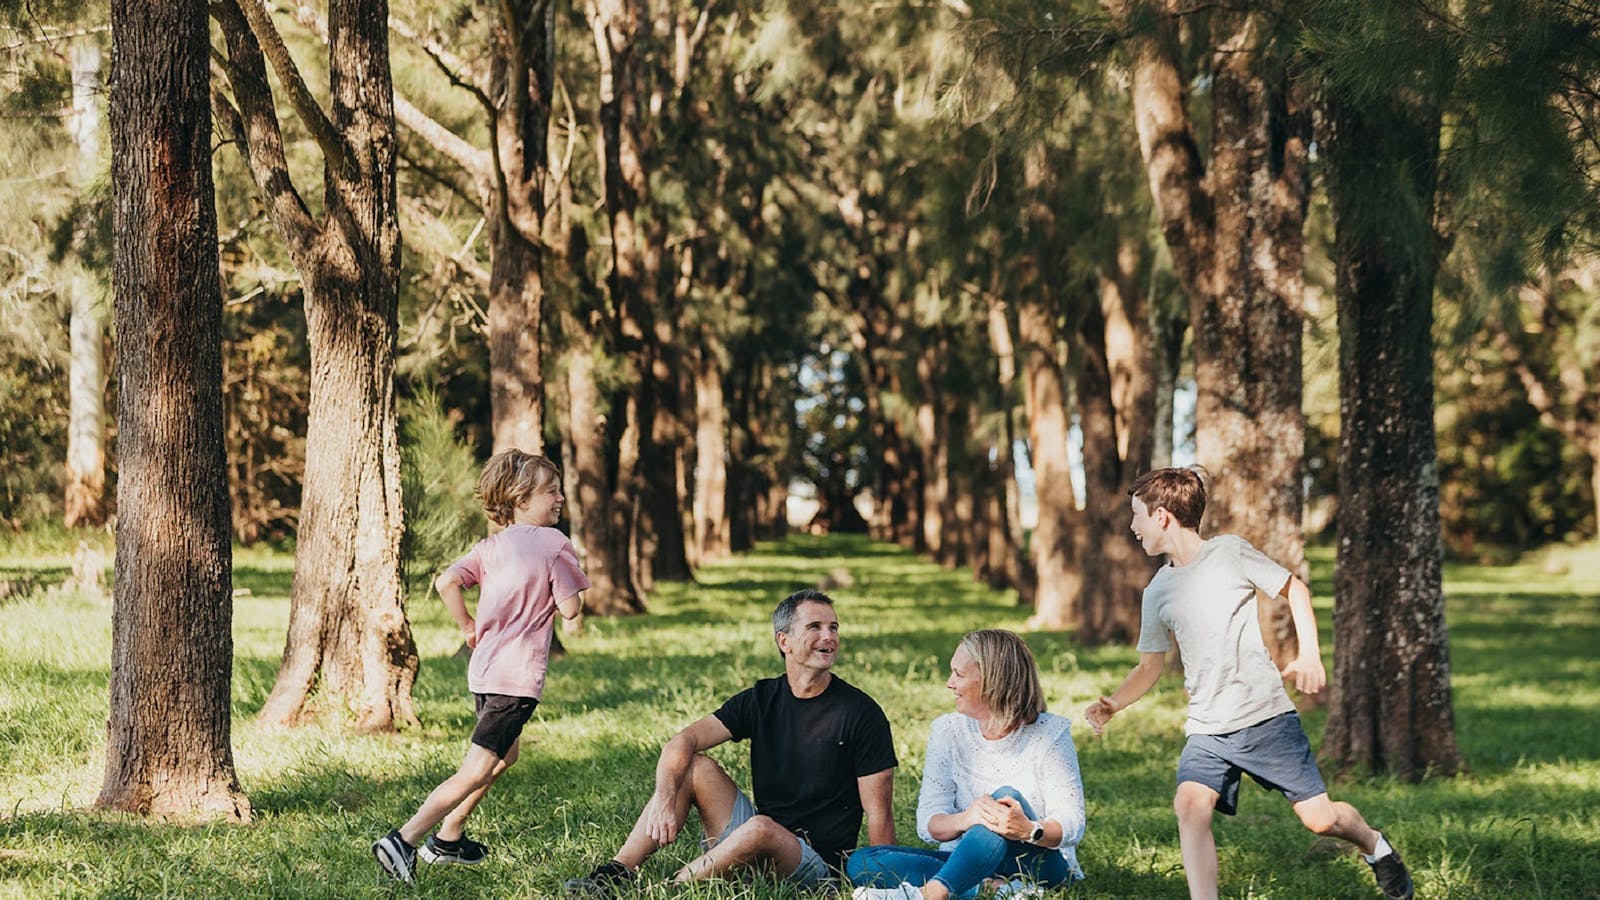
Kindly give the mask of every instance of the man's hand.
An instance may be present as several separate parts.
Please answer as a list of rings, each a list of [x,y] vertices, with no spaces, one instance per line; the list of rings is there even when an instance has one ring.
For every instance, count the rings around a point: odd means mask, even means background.
[[[1302,654],[1284,668],[1281,672],[1282,677],[1287,680],[1292,678],[1296,688],[1304,694],[1311,695],[1320,692],[1327,682],[1325,668],[1319,656],[1309,656]]]
[[[1085,717],[1092,727],[1095,734],[1099,735],[1103,734],[1105,726],[1118,710],[1114,702],[1110,698],[1102,696],[1087,706],[1084,712]]]
[[[665,846],[674,842],[684,822],[676,813],[676,797],[658,790],[653,793],[642,814],[641,818],[648,836],[659,845]]]
[[[468,616],[467,622],[460,627],[467,647],[470,649],[475,649],[478,643],[478,639],[475,620]]]

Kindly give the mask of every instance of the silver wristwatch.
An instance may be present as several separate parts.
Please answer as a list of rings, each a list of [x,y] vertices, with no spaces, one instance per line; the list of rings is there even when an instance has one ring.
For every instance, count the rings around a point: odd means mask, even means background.
[[[1033,822],[1031,831],[1028,839],[1028,843],[1038,844],[1043,840],[1045,833],[1045,829],[1042,822]]]

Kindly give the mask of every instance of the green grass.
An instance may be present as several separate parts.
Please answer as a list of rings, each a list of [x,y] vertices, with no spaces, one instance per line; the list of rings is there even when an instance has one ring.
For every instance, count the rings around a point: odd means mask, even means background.
[[[102,776],[110,636],[110,603],[48,588],[0,603],[0,896],[391,896],[398,888],[379,879],[367,846],[414,807],[459,762],[472,721],[455,631],[435,599],[416,601],[411,611],[424,664],[415,691],[423,727],[396,735],[350,735],[333,726],[274,732],[252,720],[271,686],[286,626],[291,559],[252,551],[235,560],[236,585],[251,591],[235,603],[234,755],[256,817],[245,827],[165,825],[90,810]],[[646,617],[593,621],[551,671],[544,705],[526,731],[523,760],[496,788],[474,819],[472,833],[493,846],[491,862],[472,870],[423,870],[416,893],[432,896],[547,896],[616,847],[650,788],[655,753],[669,735],[751,681],[780,671],[765,620],[777,598],[843,567],[855,583],[835,590],[845,637],[838,672],[876,696],[894,722],[898,756],[896,810],[902,841],[914,841],[913,815],[928,723],[951,706],[942,681],[955,638],[975,626],[1023,627],[1025,613],[1013,599],[890,548],[857,540],[795,538],[702,571],[698,585],[664,585]],[[1377,779],[1334,786],[1401,846],[1424,897],[1600,897],[1600,552],[1592,547],[1562,550],[1511,568],[1451,567],[1447,572],[1459,739],[1472,768],[1467,776],[1412,785]],[[1089,814],[1088,835],[1079,853],[1089,878],[1070,895],[1180,898],[1185,892],[1170,802],[1183,718],[1181,684],[1169,678],[1098,740],[1077,729]],[[1247,786],[1240,815],[1217,824],[1225,897],[1374,897],[1371,878],[1357,857],[1327,849],[1299,827],[1283,799]],[[1030,634],[1053,708],[1077,720],[1084,703],[1117,684],[1136,655],[1130,648],[1083,649],[1067,633]],[[11,571],[63,569],[71,554],[0,547],[0,565]],[[729,883],[671,895],[700,897],[794,896],[772,883]],[[1327,641],[1331,559],[1318,557],[1312,569]],[[646,867],[653,884],[693,853],[684,839]],[[714,754],[742,779],[746,755],[733,745]],[[1325,716],[1306,716],[1314,743],[1319,743]]]

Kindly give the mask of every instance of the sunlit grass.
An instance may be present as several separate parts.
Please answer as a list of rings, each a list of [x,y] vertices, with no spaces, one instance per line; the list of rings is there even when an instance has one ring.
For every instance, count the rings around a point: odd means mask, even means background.
[[[367,851],[370,842],[402,818],[458,763],[472,720],[458,635],[434,598],[414,600],[410,609],[424,666],[414,691],[423,726],[397,735],[351,735],[335,724],[287,731],[264,728],[251,718],[269,693],[283,647],[292,561],[287,555],[252,550],[235,557],[235,606],[234,753],[256,815],[251,826],[176,827],[90,811],[102,777],[110,637],[110,602],[48,588],[0,606],[0,896],[389,896]],[[493,846],[491,861],[475,870],[424,870],[417,892],[435,896],[547,896],[616,847],[649,790],[655,755],[664,739],[751,681],[780,670],[766,620],[774,602],[788,592],[842,571],[849,584],[834,589],[844,630],[839,674],[873,694],[890,714],[902,765],[895,784],[900,839],[913,842],[914,807],[928,724],[951,706],[942,682],[954,640],[971,627],[1024,627],[1026,611],[1005,595],[894,550],[853,539],[795,538],[701,571],[698,585],[663,585],[646,617],[591,621],[551,670],[545,701],[526,731],[523,760],[496,788],[473,821],[473,834]],[[1505,568],[1453,566],[1446,569],[1458,732],[1471,772],[1414,786],[1379,778],[1333,788],[1392,836],[1411,864],[1423,897],[1563,897],[1600,895],[1600,658],[1600,550],[1560,550]],[[1089,804],[1089,832],[1080,854],[1090,879],[1070,893],[1088,896],[1181,897],[1185,892],[1170,802],[1183,719],[1181,684],[1170,677],[1098,740],[1076,729]],[[1374,897],[1371,877],[1357,858],[1313,840],[1281,799],[1247,786],[1240,815],[1217,824],[1226,897]],[[1129,648],[1082,648],[1066,633],[1030,634],[1053,708],[1076,720],[1085,702],[1115,686],[1137,655]],[[773,883],[723,884],[672,895],[658,883],[694,851],[686,839],[647,866],[645,896],[732,897],[795,896]],[[19,572],[71,565],[63,546],[0,547],[0,563]],[[1330,661],[1331,557],[1313,558],[1313,581]],[[715,752],[738,778],[746,774],[747,755],[736,745]],[[1320,742],[1325,713],[1305,716],[1314,742]]]

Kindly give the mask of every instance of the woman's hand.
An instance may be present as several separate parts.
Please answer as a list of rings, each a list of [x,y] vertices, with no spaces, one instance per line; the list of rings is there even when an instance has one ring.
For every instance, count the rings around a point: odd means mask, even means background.
[[[973,817],[972,825],[981,825],[1000,836],[1010,840],[1025,841],[1031,836],[1033,823],[1023,811],[1019,801],[1011,797],[996,798],[984,796],[978,798],[969,809],[968,814]]]

